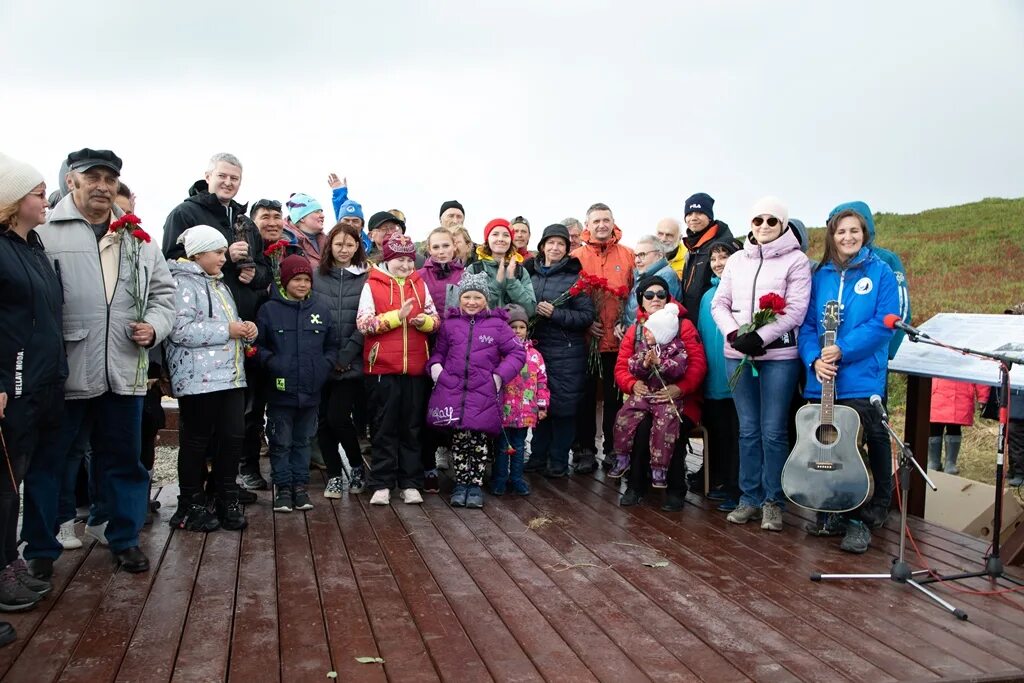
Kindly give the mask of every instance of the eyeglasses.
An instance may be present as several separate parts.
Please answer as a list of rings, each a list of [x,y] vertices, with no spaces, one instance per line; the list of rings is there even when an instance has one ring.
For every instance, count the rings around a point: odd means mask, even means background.
[[[647,251],[645,252],[635,252],[634,258],[638,261],[644,260],[646,257],[655,252]]]
[[[653,291],[649,290],[644,292],[643,295],[644,299],[651,301],[657,298],[663,300],[668,299],[668,293],[663,289],[661,290]]]
[[[282,205],[280,201],[269,199],[260,199],[253,205],[252,210],[255,211],[259,209],[264,208],[276,211],[281,211]]]
[[[780,220],[773,216],[769,216],[766,220],[760,216],[758,216],[752,219],[752,225],[756,227],[760,227],[763,223],[767,223],[768,227],[774,227],[779,224]]]

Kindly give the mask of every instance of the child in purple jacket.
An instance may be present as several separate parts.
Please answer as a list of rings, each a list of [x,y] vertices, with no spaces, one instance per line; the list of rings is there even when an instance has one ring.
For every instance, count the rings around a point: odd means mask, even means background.
[[[450,310],[437,337],[435,348],[427,363],[432,378],[436,383],[428,403],[427,424],[435,428],[452,430],[452,464],[456,485],[451,498],[452,506],[478,508],[483,506],[482,487],[490,439],[501,433],[501,387],[517,377],[526,360],[525,348],[507,324],[508,315],[503,309],[487,310],[488,275],[466,273],[458,284],[459,308]]]

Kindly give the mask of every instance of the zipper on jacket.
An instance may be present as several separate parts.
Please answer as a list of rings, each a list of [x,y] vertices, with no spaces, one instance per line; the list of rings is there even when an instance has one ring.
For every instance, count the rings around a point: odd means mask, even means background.
[[[760,259],[758,267],[755,273],[751,290],[751,322],[753,322],[753,317],[758,310],[755,306],[756,290],[756,285],[760,271],[763,266],[764,261],[763,252],[763,248],[760,244],[758,247],[759,251],[759,259]]]
[[[242,372],[239,362],[239,350],[242,343],[237,339],[232,340],[234,348],[234,356],[235,376],[234,385],[239,388]],[[219,283],[214,283],[213,288],[216,292],[222,307],[226,314],[227,323],[229,328],[232,321],[229,306],[221,291]],[[212,308],[212,300],[211,302],[211,310]]]
[[[105,282],[103,279],[102,262],[98,239],[96,242],[96,251],[101,273],[101,285],[103,297],[106,304],[106,318],[104,344],[104,373],[108,392],[112,391],[109,374],[109,359],[110,351],[109,347],[110,323],[110,314],[111,306],[116,296],[118,283],[120,278],[121,266],[121,262],[124,255],[121,242],[119,241],[118,267],[117,274],[111,296],[110,301],[106,301]],[[135,345],[134,339],[129,340]],[[134,391],[130,395],[134,395]]]
[[[470,321],[470,327],[465,361],[464,376],[460,417],[464,424],[466,398],[468,393],[468,384],[470,369],[471,368],[470,361],[472,343],[473,339],[476,316],[474,315]]]

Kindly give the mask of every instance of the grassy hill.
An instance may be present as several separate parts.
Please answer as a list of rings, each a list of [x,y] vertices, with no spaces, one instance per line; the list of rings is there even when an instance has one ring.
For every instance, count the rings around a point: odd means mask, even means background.
[[[916,214],[875,213],[877,244],[898,253],[907,269],[914,324],[920,324],[940,312],[999,313],[1024,299],[1024,198],[1012,199],[990,198],[970,204],[929,210]],[[960,460],[961,475],[979,481],[994,483],[994,463],[997,434],[995,421],[977,420],[973,428],[965,428]],[[890,378],[890,406],[895,427],[902,433],[906,382],[904,376],[893,374]],[[825,230],[811,230],[809,255],[817,260],[823,252]]]

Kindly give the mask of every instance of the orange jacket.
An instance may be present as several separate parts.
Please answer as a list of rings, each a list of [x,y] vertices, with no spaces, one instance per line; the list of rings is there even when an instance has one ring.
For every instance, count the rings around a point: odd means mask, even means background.
[[[583,230],[580,239],[586,243],[570,254],[579,259],[585,272],[591,275],[607,278],[609,286],[613,288],[625,287],[627,291],[631,290],[633,282],[634,251],[620,243],[622,232],[618,227],[614,227],[611,239],[603,243],[592,241],[589,230]],[[618,352],[619,342],[614,335],[614,325],[620,321],[625,299],[615,297],[607,293],[600,293],[593,297],[598,320],[602,325],[604,332],[598,347],[600,352]]]

